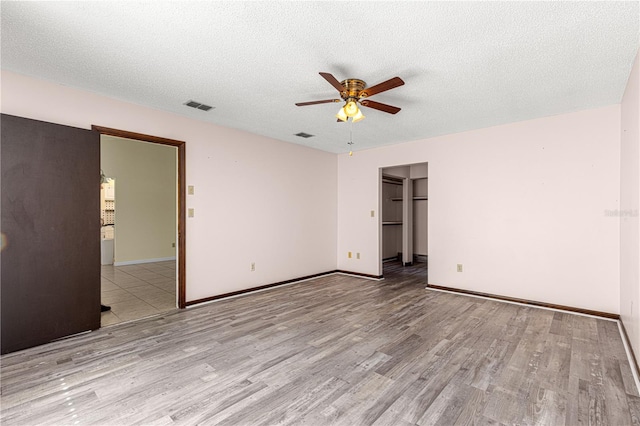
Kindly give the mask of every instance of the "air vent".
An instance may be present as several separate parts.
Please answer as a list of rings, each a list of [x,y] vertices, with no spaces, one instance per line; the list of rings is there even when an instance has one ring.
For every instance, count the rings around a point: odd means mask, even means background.
[[[315,136],[315,135],[310,134],[302,132],[298,133],[294,135],[296,136],[304,138],[309,138]]]
[[[205,104],[204,104],[191,100],[183,104],[192,108],[199,109],[204,111],[208,111],[214,108],[213,107]]]

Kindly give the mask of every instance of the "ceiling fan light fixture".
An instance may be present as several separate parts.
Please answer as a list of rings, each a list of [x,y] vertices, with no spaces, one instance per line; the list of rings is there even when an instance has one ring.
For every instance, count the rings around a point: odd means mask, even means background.
[[[345,121],[345,123],[348,119],[348,117],[345,111],[345,109],[343,106],[338,112],[335,117],[342,121]]]
[[[353,100],[348,100],[345,106],[344,105],[344,110],[345,114],[349,117],[353,117],[355,116],[360,112],[356,102]]]
[[[358,109],[358,111],[354,117],[353,115],[352,122],[357,122],[367,117],[363,114],[362,114],[361,110]]]

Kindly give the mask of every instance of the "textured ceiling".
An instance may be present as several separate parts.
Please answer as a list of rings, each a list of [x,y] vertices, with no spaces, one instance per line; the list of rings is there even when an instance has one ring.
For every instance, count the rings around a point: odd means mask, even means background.
[[[336,153],[348,151],[349,132],[352,127],[355,150],[619,103],[639,44],[639,2],[237,2],[112,2],[1,2],[1,65],[5,69],[194,118]],[[372,85],[398,75],[406,85],[377,95],[371,99],[403,108],[396,116],[363,107],[367,119],[355,124],[335,122],[338,103],[296,107],[296,102],[335,98],[336,90],[319,75],[320,71],[332,73],[337,79],[358,78]],[[216,107],[208,112],[188,108],[182,104],[190,99]],[[316,135],[308,140],[293,136],[300,131]]]

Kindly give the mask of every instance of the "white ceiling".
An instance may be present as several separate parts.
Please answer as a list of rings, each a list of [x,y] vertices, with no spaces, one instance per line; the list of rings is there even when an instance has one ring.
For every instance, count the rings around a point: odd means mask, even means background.
[[[222,2],[217,1],[81,2],[1,2],[1,68],[201,120],[336,153],[349,151],[347,143],[351,126],[356,150],[619,103],[639,44],[639,2],[348,2]],[[336,98],[337,91],[317,73],[330,72],[338,79],[361,78],[370,86],[399,75],[406,85],[377,95],[371,99],[403,108],[396,116],[363,107],[367,119],[355,124],[336,122],[337,103],[295,107],[296,102]],[[190,99],[216,107],[208,113],[182,105]],[[305,140],[293,135],[301,131],[316,136]]]

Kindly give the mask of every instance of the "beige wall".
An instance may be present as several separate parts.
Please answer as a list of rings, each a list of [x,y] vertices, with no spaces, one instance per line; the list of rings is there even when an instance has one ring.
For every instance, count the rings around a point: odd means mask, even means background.
[[[101,166],[106,176],[116,179],[115,264],[123,264],[175,258],[176,250],[172,245],[177,242],[177,224],[176,220],[177,208],[177,147],[155,144],[102,135],[101,140]]]

